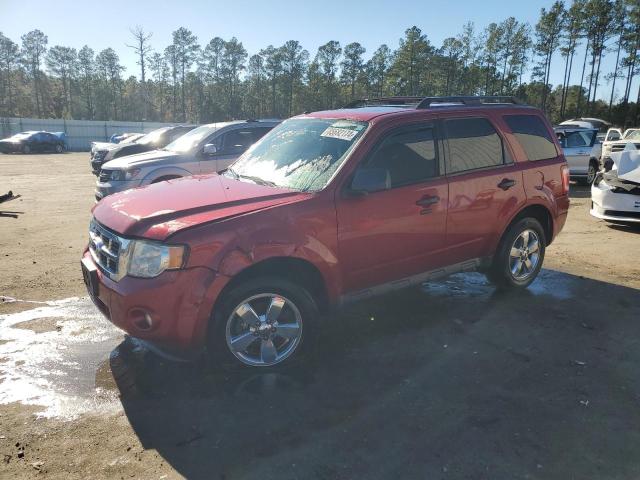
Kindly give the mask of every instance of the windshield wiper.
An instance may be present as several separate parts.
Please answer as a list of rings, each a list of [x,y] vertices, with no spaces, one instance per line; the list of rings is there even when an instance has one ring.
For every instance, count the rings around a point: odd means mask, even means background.
[[[234,171],[231,167],[229,167],[222,173],[227,173],[227,172],[231,174],[235,180],[238,180],[240,178],[239,174]]]
[[[275,182],[270,181],[263,179],[259,177],[246,175],[242,174],[238,174],[236,173],[240,179],[241,178],[247,179],[251,181],[252,181],[257,184],[262,185],[268,186],[275,187],[277,186]]]

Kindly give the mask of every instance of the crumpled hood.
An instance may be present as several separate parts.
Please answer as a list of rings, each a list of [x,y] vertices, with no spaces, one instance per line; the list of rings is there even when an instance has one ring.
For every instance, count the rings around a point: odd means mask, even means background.
[[[153,162],[155,166],[160,161],[167,159],[172,165],[176,163],[181,155],[177,153],[164,150],[153,150],[151,151],[136,154],[123,156],[109,161],[103,165],[102,169],[126,169],[135,166],[143,166],[147,163]]]
[[[312,194],[238,181],[216,174],[199,176],[187,177],[161,182],[111,195],[99,202],[93,209],[95,219],[108,228],[126,236],[141,237],[157,240],[164,240],[169,236],[181,230],[201,224],[225,219],[285,203],[289,203],[309,198]]]

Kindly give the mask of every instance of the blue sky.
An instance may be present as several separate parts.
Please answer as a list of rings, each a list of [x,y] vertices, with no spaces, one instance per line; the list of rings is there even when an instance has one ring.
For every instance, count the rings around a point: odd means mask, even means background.
[[[113,0],[101,2],[86,0],[0,0],[0,31],[17,42],[25,32],[37,28],[49,36],[49,46],[59,44],[81,48],[85,43],[97,51],[109,47],[116,49],[129,74],[138,74],[134,53],[124,45],[131,42],[129,28],[138,25],[153,33],[152,46],[160,52],[171,42],[171,32],[181,26],[191,29],[203,45],[216,35],[226,39],[236,35],[251,55],[269,44],[278,46],[291,39],[299,40],[313,57],[319,45],[331,40],[338,40],[343,45],[357,40],[366,47],[368,56],[383,42],[394,48],[406,28],[416,24],[437,47],[444,38],[457,35],[466,21],[473,21],[479,31],[492,21],[499,22],[510,15],[535,26],[541,8],[551,6],[552,0],[511,1],[491,0],[442,0],[438,1],[416,0],[355,0],[340,2],[308,2],[304,0],[232,0],[220,1],[186,0],[181,1]],[[552,68],[551,82],[562,83],[563,67],[558,53]],[[603,66],[605,73],[612,69],[615,58],[614,52],[609,54]],[[604,81],[599,92],[608,99],[610,88]],[[583,48],[576,61],[581,65]]]

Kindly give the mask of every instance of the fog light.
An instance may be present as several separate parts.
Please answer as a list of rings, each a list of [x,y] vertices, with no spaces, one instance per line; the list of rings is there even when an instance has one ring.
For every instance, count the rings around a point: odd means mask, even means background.
[[[147,311],[140,309],[133,309],[129,311],[129,316],[136,328],[143,331],[150,330],[153,326],[153,321],[151,315]]]

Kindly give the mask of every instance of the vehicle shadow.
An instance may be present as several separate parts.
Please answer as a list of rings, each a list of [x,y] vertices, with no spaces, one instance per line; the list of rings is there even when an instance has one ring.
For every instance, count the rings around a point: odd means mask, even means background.
[[[612,229],[623,232],[627,232],[631,233],[640,234],[640,224],[610,224],[609,222],[608,227]]]
[[[640,443],[640,348],[640,291],[545,269],[528,290],[509,294],[497,291],[479,274],[462,274],[445,281],[367,301],[354,306],[327,321],[315,355],[305,363],[288,369],[226,372],[209,369],[203,365],[167,363],[126,341],[113,351],[109,361],[129,421],[145,449],[154,449],[178,472],[188,479],[249,478],[349,479],[354,478],[586,478],[632,478],[640,473],[637,448]]]

